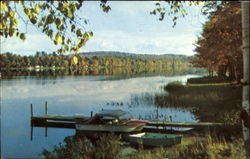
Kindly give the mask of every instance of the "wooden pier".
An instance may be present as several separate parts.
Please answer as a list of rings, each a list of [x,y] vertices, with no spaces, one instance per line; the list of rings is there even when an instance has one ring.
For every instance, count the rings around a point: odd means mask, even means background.
[[[46,101],[45,104],[45,114],[40,116],[33,116],[33,106],[31,103],[30,108],[31,123],[30,123],[32,127],[43,127],[48,128],[46,127],[61,128],[75,128],[75,123],[79,121],[84,121],[90,118],[86,117],[85,117],[81,115],[68,116],[56,115],[48,115],[48,105]]]
[[[43,115],[45,116],[41,116],[31,117],[31,124],[32,126],[41,127],[46,127],[63,128],[75,128],[75,123],[78,121],[84,121],[88,119],[90,119],[89,118],[78,115],[74,116],[69,116],[51,115]]]
[[[48,128],[46,127],[63,128],[69,128],[74,129],[77,122],[83,122],[91,118],[93,113],[91,111],[91,117],[85,117],[82,115],[65,116],[59,115],[48,115],[48,106],[46,101],[45,106],[45,115],[39,116],[33,116],[33,108],[31,103],[31,126],[39,127],[43,127]],[[167,129],[164,128],[168,127],[189,128],[206,128],[222,126],[224,125],[223,123],[205,122],[185,122],[167,121],[163,121],[153,120],[148,122],[145,127],[145,130],[151,131],[156,130],[161,130],[162,131]]]

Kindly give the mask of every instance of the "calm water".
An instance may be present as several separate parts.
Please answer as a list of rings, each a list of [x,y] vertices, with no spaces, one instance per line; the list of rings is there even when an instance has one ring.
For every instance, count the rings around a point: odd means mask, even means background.
[[[76,131],[68,129],[64,129],[48,128],[48,137],[45,136],[45,128],[33,128],[33,141],[30,140],[31,129],[30,124],[30,104],[33,103],[34,116],[44,114],[44,102],[48,101],[48,114],[70,115],[81,114],[89,117],[91,111],[96,112],[102,109],[120,109],[131,112],[134,117],[140,117],[146,119],[156,119],[157,106],[154,103],[154,94],[166,93],[161,87],[169,82],[178,80],[185,83],[187,79],[196,75],[183,75],[181,76],[162,76],[140,77],[133,77],[124,79],[111,76],[63,76],[55,78],[47,77],[42,77],[22,76],[1,80],[1,156],[5,158],[41,158],[43,149],[52,150],[54,145],[58,145],[67,136],[74,135]],[[161,120],[169,120],[170,114],[174,121],[195,121],[194,115],[188,110],[184,110],[172,108],[159,108],[159,113],[158,118]]]

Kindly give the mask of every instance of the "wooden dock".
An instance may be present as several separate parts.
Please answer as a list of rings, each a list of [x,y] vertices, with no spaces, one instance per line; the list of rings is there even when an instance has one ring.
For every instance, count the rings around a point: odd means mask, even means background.
[[[77,120],[85,120],[89,119],[89,117],[85,117],[81,115],[68,116],[56,115],[45,115],[43,116],[31,117],[31,119],[37,121],[37,120],[44,121],[60,121],[71,122],[75,122]]]
[[[33,127],[43,127],[48,128],[46,127],[61,128],[75,128],[75,123],[79,121],[84,121],[90,118],[85,117],[82,115],[65,116],[61,115],[48,115],[48,105],[46,100],[45,105],[45,115],[37,116],[33,116],[33,106],[31,103],[30,108],[30,117],[31,115],[30,125]],[[92,117],[92,113],[91,111],[91,115]]]
[[[91,117],[85,117],[81,115],[70,116],[52,115],[45,115],[41,116],[31,117],[31,124],[32,126],[49,127],[59,127],[68,128],[68,127],[72,128],[74,127],[76,122],[80,122],[88,120]],[[186,122],[166,121],[159,121],[155,120],[153,121],[149,121],[149,123],[145,125],[151,127],[173,127],[192,128],[212,127],[220,126],[223,126],[223,123],[203,122]]]
[[[75,128],[75,123],[77,122],[84,121],[90,118],[86,117],[85,117],[81,115],[70,116],[52,115],[43,115],[45,116],[41,116],[31,117],[31,124],[32,126],[41,127],[46,127],[63,128]]]
[[[33,109],[32,104],[30,105],[31,109],[31,126],[39,127],[43,127],[66,128],[75,128],[75,124],[81,122],[83,122],[87,120],[92,117],[92,111],[90,117],[86,117],[82,115],[65,116],[61,115],[48,115],[48,106],[46,101],[45,106],[45,115],[39,116],[33,116]],[[224,125],[223,123],[205,122],[186,122],[166,121],[152,120],[146,124],[145,129],[150,130],[150,129],[155,130],[163,129],[163,131],[166,127],[170,127],[189,128],[206,128],[222,126]]]

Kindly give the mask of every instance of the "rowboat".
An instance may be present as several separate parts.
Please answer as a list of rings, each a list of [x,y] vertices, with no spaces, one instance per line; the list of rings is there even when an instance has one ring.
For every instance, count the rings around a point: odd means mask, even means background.
[[[104,132],[118,132],[125,133],[136,132],[140,132],[143,128],[147,121],[141,120],[133,119],[131,114],[127,112],[120,110],[103,110],[93,115],[95,116],[86,121],[76,123],[76,130],[81,131],[85,131]]]
[[[167,134],[151,133],[147,133],[143,132],[143,133],[132,134],[128,136],[128,139],[131,144],[135,144],[136,145],[141,144],[145,146],[150,146],[154,147],[161,146],[171,146],[176,144],[180,144],[182,140],[182,135]]]

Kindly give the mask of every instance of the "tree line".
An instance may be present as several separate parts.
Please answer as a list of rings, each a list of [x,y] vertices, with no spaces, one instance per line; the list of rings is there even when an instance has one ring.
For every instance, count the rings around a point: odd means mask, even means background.
[[[79,54],[74,56],[72,55],[68,55],[58,54],[54,52],[52,53],[47,53],[43,51],[38,51],[35,55],[25,56],[18,55],[7,52],[0,55],[0,64],[1,68],[31,68],[29,67],[38,68],[45,67],[52,68],[50,67],[77,68],[102,68],[125,67],[132,67],[137,68],[135,67],[148,68],[152,67],[165,68],[170,68],[191,67],[190,60],[178,60],[178,58],[172,57],[171,60],[158,60],[142,59],[129,57],[109,56],[94,56],[90,57],[84,56]],[[74,63],[73,58],[76,56],[78,60],[77,64]]]

